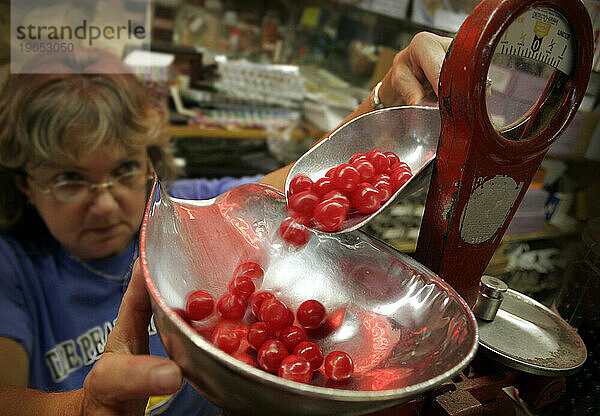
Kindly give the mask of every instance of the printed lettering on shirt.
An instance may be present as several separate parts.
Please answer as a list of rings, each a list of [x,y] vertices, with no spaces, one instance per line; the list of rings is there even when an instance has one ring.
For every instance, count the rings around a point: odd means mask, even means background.
[[[53,380],[56,382],[60,381],[66,378],[67,374],[62,365],[60,360],[59,355],[55,348],[45,353],[45,360],[48,366],[52,376]]]
[[[109,334],[112,330],[116,319],[111,322],[107,321],[101,326],[96,326],[89,329],[74,340],[67,340],[58,344],[53,348],[46,352],[44,358],[54,382],[60,382],[67,378],[70,373],[84,366],[92,364],[100,358],[105,346]],[[147,329],[150,335],[155,335],[157,332],[153,316]]]
[[[101,327],[94,327],[84,334],[77,338],[77,343],[79,344],[80,350],[83,356],[84,365],[88,365],[97,360],[100,356],[104,348],[106,337],[102,339],[98,335],[103,333]]]
[[[69,374],[82,366],[81,358],[77,354],[75,341],[71,340],[67,340],[58,344],[55,348],[46,353],[46,361],[49,366],[53,378],[56,382],[64,380]]]
[[[108,339],[108,336],[112,330],[112,329],[114,326],[115,321],[111,322],[113,323],[107,322],[105,322],[104,327],[105,339]]]
[[[148,329],[149,336],[150,335],[154,335],[158,332],[157,331],[154,319],[154,315],[152,315]]]

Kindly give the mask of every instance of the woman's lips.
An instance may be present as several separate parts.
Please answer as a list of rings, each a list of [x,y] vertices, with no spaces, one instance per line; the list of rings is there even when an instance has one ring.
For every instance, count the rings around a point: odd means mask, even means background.
[[[115,224],[110,226],[102,227],[98,227],[88,228],[88,231],[93,233],[96,234],[110,234],[114,232],[121,225],[119,224]]]

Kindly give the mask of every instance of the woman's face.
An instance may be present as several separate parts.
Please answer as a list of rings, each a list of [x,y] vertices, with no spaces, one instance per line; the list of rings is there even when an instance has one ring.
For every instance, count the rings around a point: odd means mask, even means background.
[[[72,202],[60,202],[52,194],[43,191],[53,185],[65,181],[82,180],[97,184],[106,182],[118,176],[140,170],[140,178],[147,173],[148,157],[145,148],[129,148],[117,145],[103,147],[91,153],[81,156],[75,163],[46,161],[28,173],[29,177],[21,187],[31,204],[35,207],[51,233],[71,255],[87,260],[104,258],[122,253],[138,231],[143,216],[147,191],[144,180],[137,181],[143,183],[130,189],[123,186],[95,189],[83,200]]]

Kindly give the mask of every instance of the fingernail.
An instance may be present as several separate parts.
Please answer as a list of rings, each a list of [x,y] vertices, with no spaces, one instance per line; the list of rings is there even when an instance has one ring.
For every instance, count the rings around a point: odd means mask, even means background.
[[[167,392],[172,392],[176,390],[180,387],[182,382],[182,378],[181,373],[178,367],[174,364],[168,363],[159,366],[153,369],[151,374],[154,385],[158,388]]]

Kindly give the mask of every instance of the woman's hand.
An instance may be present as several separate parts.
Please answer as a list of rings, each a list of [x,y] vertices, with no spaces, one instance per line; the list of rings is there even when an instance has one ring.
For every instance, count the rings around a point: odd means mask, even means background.
[[[144,283],[140,265],[138,259],[133,269],[131,281],[122,301],[116,323],[109,336],[102,356],[94,366],[84,382],[83,414],[88,415],[118,416],[127,415],[143,415],[148,396],[172,394],[179,389],[183,381],[181,370],[173,361],[148,355],[149,347],[148,327],[152,313],[148,296]]]
[[[396,54],[394,58],[392,67],[382,81],[382,85],[379,91],[379,99],[385,107],[400,105],[415,105],[422,101],[432,90],[437,96],[440,71],[445,55],[452,41],[452,38],[439,36],[429,32],[421,32],[416,34],[406,48]]]

